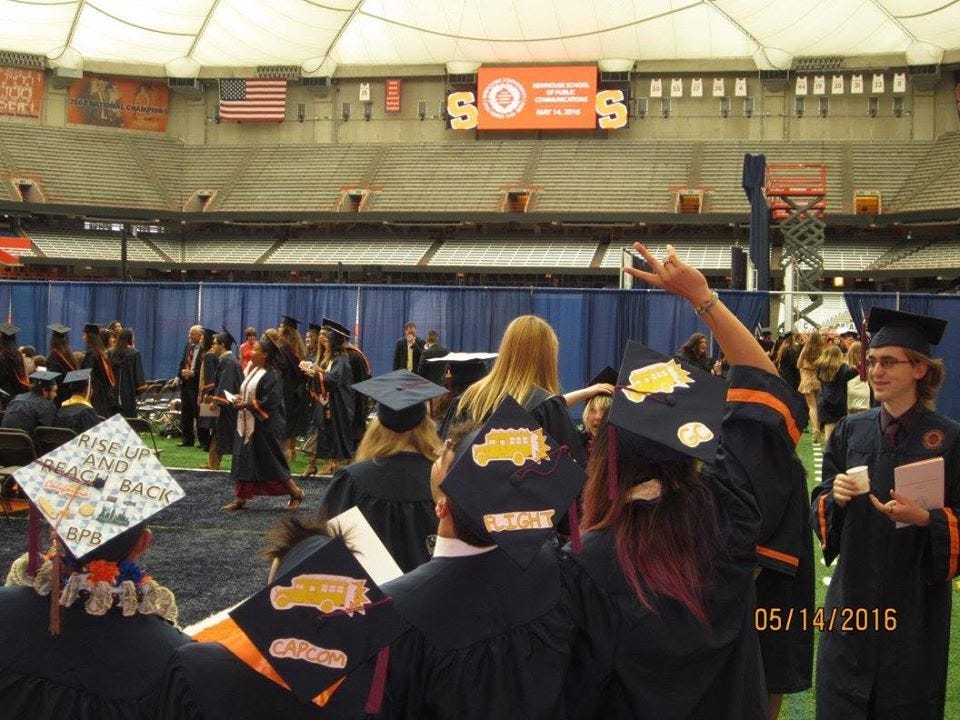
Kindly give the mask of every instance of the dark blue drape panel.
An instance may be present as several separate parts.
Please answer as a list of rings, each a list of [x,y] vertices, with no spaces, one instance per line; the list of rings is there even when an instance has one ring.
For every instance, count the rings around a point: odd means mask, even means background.
[[[956,360],[960,355],[960,296],[951,295],[903,294],[881,293],[845,293],[845,300],[852,317],[860,324],[861,308],[868,314],[871,307],[896,308],[905,312],[938,317],[946,320],[948,324],[941,342],[932,348],[933,356],[943,359],[947,370],[944,382],[937,396],[936,405],[938,410],[956,420],[960,420],[960,367]]]
[[[751,329],[756,328],[758,324],[763,325],[769,313],[769,300],[766,293],[729,290],[731,291],[719,291],[720,298],[727,307],[746,327]],[[702,331],[709,335],[709,331]],[[713,354],[718,355],[716,349]]]
[[[187,338],[187,331],[195,322],[199,292],[199,285],[195,283],[171,285],[171,284],[130,284],[125,290],[130,305],[126,313],[131,319],[122,321],[134,329],[137,348],[141,353],[147,379],[169,379],[176,375],[181,353]]]
[[[48,284],[44,282],[11,282],[2,284],[0,295],[0,317],[6,321],[9,312],[14,325],[21,328],[16,341],[21,345],[33,345],[39,354],[46,355],[48,348],[48,332],[45,327],[46,323],[33,322],[36,317],[42,321],[47,315]]]
[[[764,193],[765,173],[765,156],[761,154],[745,154],[743,166],[742,185],[751,205],[750,218],[750,258],[757,271],[756,290],[769,291],[770,267],[770,255],[769,228],[770,216]],[[763,318],[763,325],[768,324],[766,311]]]
[[[576,291],[572,292],[543,290],[536,290],[533,295],[533,313],[547,321],[556,332],[559,342],[559,370],[561,387],[564,392],[574,390],[584,386],[585,381],[591,377],[587,362],[590,343],[589,305],[583,293]]]

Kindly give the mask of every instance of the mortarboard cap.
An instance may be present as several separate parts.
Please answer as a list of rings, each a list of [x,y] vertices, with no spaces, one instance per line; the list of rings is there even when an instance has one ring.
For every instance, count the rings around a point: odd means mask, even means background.
[[[322,325],[312,322],[308,322],[308,331],[318,334],[323,330]]]
[[[29,378],[43,384],[49,384],[57,380],[62,375],[59,373],[43,370],[37,370],[30,374]]]
[[[426,401],[446,393],[446,389],[420,376],[406,370],[398,370],[352,385],[354,390],[368,396],[378,403],[377,415],[382,425],[395,432],[404,432],[412,429],[420,423],[426,415]]]
[[[219,334],[225,342],[227,344],[231,347],[235,345],[235,339],[231,333],[224,327],[226,326],[221,326],[221,332],[217,334]]]
[[[607,422],[618,429],[617,441],[626,441],[651,462],[679,461],[689,456],[709,464],[714,461],[717,450],[727,388],[725,381],[684,362],[669,358],[637,342],[628,341]]]
[[[289,326],[294,329],[299,329],[299,320],[288,315],[281,315],[281,323]]]
[[[836,330],[836,334],[841,337],[849,335],[859,335],[856,327],[851,324],[840,324]]]
[[[580,492],[585,480],[584,472],[570,457],[569,449],[553,440],[512,397],[507,396],[479,430],[469,436],[441,486],[459,512],[468,517],[477,529],[481,529],[521,567],[527,567],[546,540],[555,534],[556,524]]]
[[[212,343],[213,337],[217,334],[215,330],[205,327],[203,327],[202,330],[204,338],[204,344],[209,345]]]
[[[618,371],[610,366],[607,366],[586,383],[587,387],[597,384],[604,383],[616,385],[618,380]]]
[[[63,379],[63,384],[66,385],[77,383],[85,383],[90,380],[92,371],[89,367],[84,369],[74,370],[67,373],[66,374]]]
[[[55,323],[47,326],[47,328],[56,336],[63,336],[67,334],[71,329],[70,327],[65,325],[61,323]]]
[[[5,322],[1,322],[0,325],[0,335],[11,337],[15,336],[21,329],[13,324]]]
[[[872,307],[867,320],[867,328],[870,333],[870,347],[898,346],[911,349],[928,356],[930,355],[930,346],[939,344],[947,323],[944,319],[898,311],[880,307]]]
[[[260,337],[259,341],[263,350],[268,357],[275,358],[279,356],[280,352],[280,348],[270,337],[266,332]]]
[[[324,317],[322,320],[322,329],[337,333],[348,339],[351,337],[351,332],[343,325],[329,318]]]
[[[127,530],[146,520],[184,496],[183,490],[120,414],[115,415],[14,473],[17,482],[57,533],[66,547],[78,559],[104,546]],[[76,372],[90,373],[89,369]]]
[[[438,358],[428,358],[426,362],[435,362],[448,363],[451,376],[451,386],[455,388],[468,386],[481,379],[490,371],[486,362],[497,357],[498,353],[484,352],[453,352]]]
[[[100,326],[95,323],[86,323],[83,328],[83,332],[89,334],[96,334],[100,332]]]
[[[341,539],[314,536],[298,544],[285,557],[275,581],[229,613],[231,617],[301,701],[309,702],[390,644],[403,631],[403,622],[390,599],[384,595]]]

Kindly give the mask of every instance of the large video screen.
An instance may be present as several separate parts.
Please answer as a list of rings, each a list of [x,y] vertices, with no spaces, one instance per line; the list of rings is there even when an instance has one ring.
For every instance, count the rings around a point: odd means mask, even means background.
[[[530,66],[524,67],[481,67],[478,74],[477,103],[479,114],[477,128],[483,130],[593,129],[597,124],[597,114],[594,105],[597,88],[597,66]]]

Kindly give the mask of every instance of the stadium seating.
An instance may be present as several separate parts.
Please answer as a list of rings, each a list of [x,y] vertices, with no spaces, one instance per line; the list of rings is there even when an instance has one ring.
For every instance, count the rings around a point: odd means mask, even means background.
[[[30,236],[34,243],[44,256],[55,259],[99,260],[120,262],[120,241],[117,235],[106,236],[84,233],[65,233],[31,232]],[[128,241],[127,248],[128,260],[132,262],[147,262],[156,263],[162,259],[159,255],[142,240],[130,237]]]
[[[489,241],[485,240],[469,241],[446,241],[429,262],[431,267],[474,267],[529,268],[548,271],[552,268],[588,268],[596,251],[596,242],[572,242],[517,240]]]
[[[290,239],[284,243],[263,262],[267,265],[298,265],[298,264],[335,266],[339,262],[355,265],[416,266],[431,247],[432,242],[428,240],[364,239],[343,240],[320,237]]]

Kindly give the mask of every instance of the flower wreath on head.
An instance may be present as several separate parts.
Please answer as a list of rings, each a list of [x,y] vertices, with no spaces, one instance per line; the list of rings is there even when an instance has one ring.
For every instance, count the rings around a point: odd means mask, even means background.
[[[119,563],[105,560],[94,560],[75,569],[67,559],[61,556],[62,566],[65,570],[59,604],[69,608],[79,599],[84,601],[85,612],[94,615],[104,615],[114,607],[119,607],[126,618],[137,614],[156,615],[177,627],[179,610],[173,591],[160,585],[133,560],[124,560]],[[27,572],[28,555],[24,554],[13,562],[5,584],[32,587],[41,596],[48,596],[51,591],[51,577],[53,566],[50,556],[46,558],[33,578]]]

